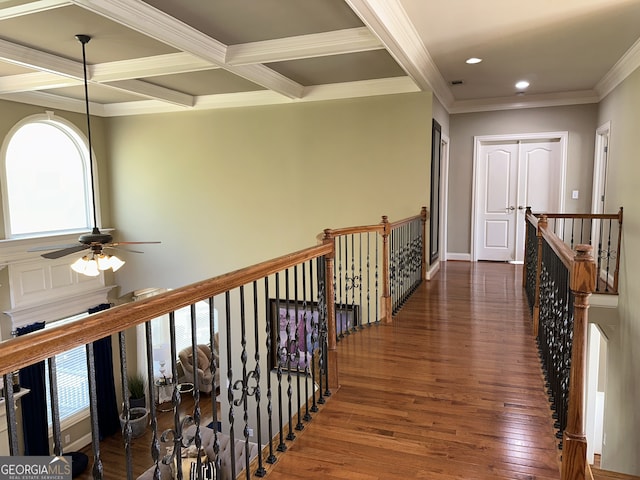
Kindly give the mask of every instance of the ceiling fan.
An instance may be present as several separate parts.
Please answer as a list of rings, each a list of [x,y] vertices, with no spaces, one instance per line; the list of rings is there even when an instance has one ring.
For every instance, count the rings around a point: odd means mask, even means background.
[[[114,255],[104,254],[104,248],[113,248],[121,245],[144,244],[157,244],[162,242],[157,241],[135,242],[113,242],[113,237],[108,233],[101,232],[97,226],[97,217],[92,155],[91,130],[89,110],[89,105],[87,71],[87,66],[85,48],[91,37],[83,34],[77,34],[76,38],[82,45],[85,102],[87,125],[87,132],[93,213],[93,227],[92,232],[80,236],[77,244],[63,246],[62,248],[42,254],[42,258],[56,259],[89,249],[89,253],[76,261],[70,266],[76,272],[90,276],[98,276],[101,270],[106,270],[110,268],[115,271],[121,267],[125,262]],[[57,247],[38,247],[29,251],[50,250]],[[126,250],[135,253],[143,253],[135,250]]]

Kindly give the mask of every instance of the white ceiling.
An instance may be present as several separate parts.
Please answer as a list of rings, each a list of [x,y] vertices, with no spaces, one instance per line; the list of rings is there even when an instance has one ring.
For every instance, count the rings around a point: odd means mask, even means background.
[[[322,100],[406,92],[433,91],[450,113],[593,102],[600,100],[640,63],[640,0],[539,0],[532,2],[505,0],[237,0],[0,0],[0,98],[53,108],[84,112],[82,80],[82,49],[74,34],[87,34],[93,38],[87,46],[92,115],[111,116]],[[531,84],[525,93],[516,92],[515,82],[526,78]],[[468,65],[463,61],[472,55],[485,60],[477,65]]]

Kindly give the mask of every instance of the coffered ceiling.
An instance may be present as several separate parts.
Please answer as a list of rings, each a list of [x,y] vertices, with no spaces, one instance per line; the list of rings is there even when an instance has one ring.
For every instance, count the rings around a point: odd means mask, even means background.
[[[74,35],[84,33],[93,37],[87,46],[92,115],[109,116],[312,101],[418,91],[432,91],[450,112],[596,102],[640,64],[640,0],[539,0],[535,2],[504,0],[205,0],[0,0],[0,98],[52,108],[84,112],[81,46]],[[519,79],[531,82],[528,89],[520,92],[514,85]],[[468,65],[464,61],[471,56],[484,59],[478,65]]]

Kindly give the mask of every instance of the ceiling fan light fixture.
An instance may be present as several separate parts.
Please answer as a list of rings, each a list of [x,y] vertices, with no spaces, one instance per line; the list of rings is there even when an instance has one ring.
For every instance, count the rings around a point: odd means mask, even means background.
[[[518,90],[523,90],[529,87],[530,83],[529,82],[525,80],[521,80],[516,83],[515,86]]]
[[[94,277],[100,274],[98,263],[93,257],[83,256],[71,265],[72,270],[80,274],[87,276]]]
[[[120,268],[125,264],[125,262],[117,257],[118,256],[110,256],[109,259],[110,266],[113,272],[117,271]]]

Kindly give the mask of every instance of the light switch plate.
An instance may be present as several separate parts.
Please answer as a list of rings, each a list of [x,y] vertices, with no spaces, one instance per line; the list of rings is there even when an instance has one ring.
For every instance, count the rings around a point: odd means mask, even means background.
[[[578,199],[579,197],[579,191],[577,190],[573,190],[572,193],[572,199]]]

